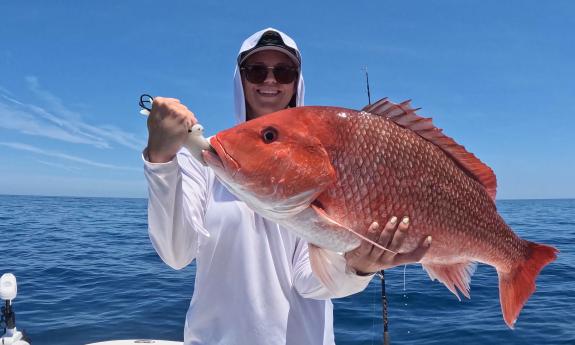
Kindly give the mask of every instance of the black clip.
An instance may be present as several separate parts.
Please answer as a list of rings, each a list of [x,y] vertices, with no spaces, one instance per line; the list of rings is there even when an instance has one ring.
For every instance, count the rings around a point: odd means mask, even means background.
[[[140,95],[139,106],[143,109],[150,111],[152,110],[153,97],[151,95],[145,94]]]

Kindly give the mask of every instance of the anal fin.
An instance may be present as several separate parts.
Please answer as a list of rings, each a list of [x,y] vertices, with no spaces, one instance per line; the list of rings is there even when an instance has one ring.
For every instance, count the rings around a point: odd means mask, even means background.
[[[470,291],[470,280],[476,269],[477,263],[470,261],[465,261],[460,263],[448,264],[422,264],[423,268],[425,269],[432,280],[440,280],[461,302],[461,298],[457,292],[458,289],[465,297],[470,298],[469,289]]]

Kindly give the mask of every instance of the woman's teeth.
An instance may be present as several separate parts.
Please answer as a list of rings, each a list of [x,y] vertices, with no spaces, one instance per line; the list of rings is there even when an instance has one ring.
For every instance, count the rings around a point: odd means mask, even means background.
[[[265,96],[274,96],[278,94],[279,94],[279,90],[257,90],[258,93]]]

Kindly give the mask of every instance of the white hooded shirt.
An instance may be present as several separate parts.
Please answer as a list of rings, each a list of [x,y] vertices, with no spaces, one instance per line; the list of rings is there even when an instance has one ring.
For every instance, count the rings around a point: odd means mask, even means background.
[[[149,186],[148,220],[150,237],[154,247],[164,262],[176,269],[181,269],[196,259],[196,271],[194,292],[186,318],[184,333],[184,345],[244,344],[257,345],[301,345],[334,344],[333,321],[333,306],[329,298],[346,296],[364,290],[372,277],[360,277],[347,270],[343,256],[332,268],[332,274],[338,283],[338,291],[328,291],[312,273],[306,242],[278,225],[258,215],[229,192],[217,179],[212,170],[199,164],[186,149],[182,149],[172,161],[165,163],[148,163],[144,150],[145,173]],[[234,79],[236,116],[239,122],[245,121],[245,102],[240,74],[236,65]],[[253,47],[267,30],[278,31],[286,45],[297,49],[295,42],[282,32],[269,28],[253,34],[243,43],[240,53]],[[304,93],[303,77],[300,72],[296,102],[297,106],[303,105]]]

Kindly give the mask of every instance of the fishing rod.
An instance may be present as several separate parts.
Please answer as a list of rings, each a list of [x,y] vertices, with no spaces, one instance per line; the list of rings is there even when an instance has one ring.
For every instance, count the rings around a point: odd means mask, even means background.
[[[388,303],[386,295],[384,270],[382,270],[377,274],[381,280],[381,299],[382,307],[383,329],[383,345],[390,345],[390,339],[388,331],[388,313],[387,311],[388,307]],[[367,66],[364,67],[366,82],[366,88],[368,99],[368,104],[371,105],[371,100],[369,78]]]
[[[367,66],[365,67],[364,68],[366,80],[366,87],[368,99],[368,104],[371,105],[370,87],[369,80],[368,71]]]

